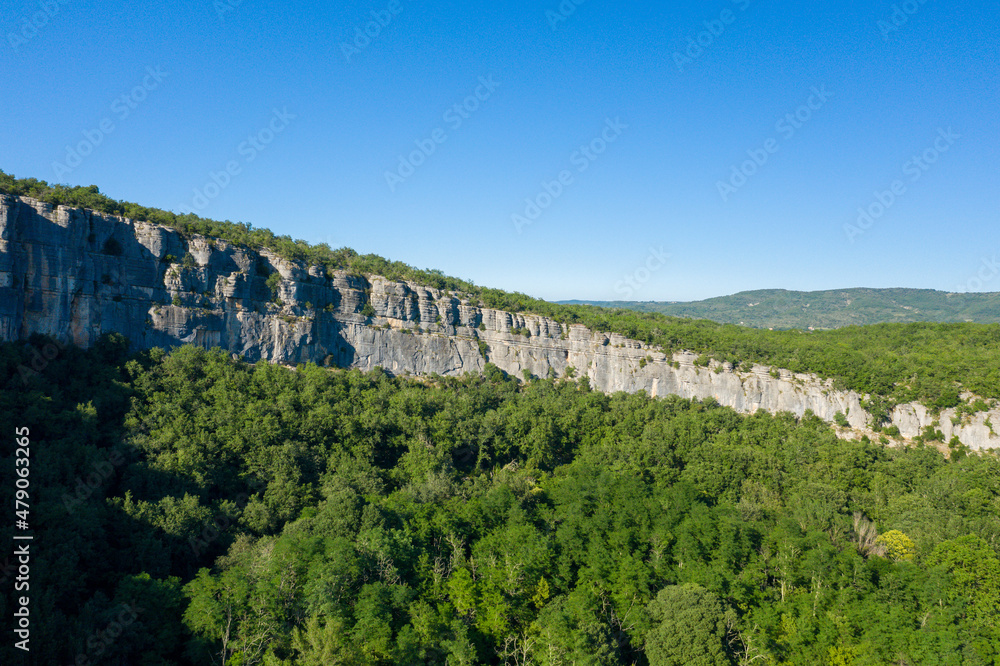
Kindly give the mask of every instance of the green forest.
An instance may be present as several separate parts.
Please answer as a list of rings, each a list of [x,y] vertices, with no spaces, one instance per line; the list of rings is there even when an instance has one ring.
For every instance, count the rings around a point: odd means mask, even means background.
[[[834,380],[836,388],[856,391],[871,398],[868,407],[878,429],[892,405],[917,400],[936,411],[962,405],[961,392],[968,391],[983,399],[965,403],[969,411],[981,411],[1000,399],[1000,324],[946,323],[887,323],[870,326],[851,326],[829,331],[770,331],[620,308],[556,304],[522,294],[474,285],[471,281],[445,276],[441,270],[420,269],[372,254],[360,255],[350,248],[332,249],[325,244],[313,245],[243,223],[221,222],[110,199],[95,186],[81,187],[54,185],[32,178],[19,179],[0,171],[0,192],[31,197],[54,204],[81,207],[161,224],[187,235],[198,234],[221,239],[254,249],[266,247],[286,258],[367,276],[378,275],[391,279],[407,280],[461,295],[482,306],[513,312],[543,315],[568,325],[582,324],[596,331],[614,332],[659,347],[668,352],[687,350],[703,355],[704,365],[711,358],[746,370],[755,363],[798,372],[808,372]]]
[[[3,503],[13,507],[15,432],[30,431],[31,527],[31,653],[14,651],[8,624],[0,660],[4,664],[226,665],[429,664],[739,664],[1000,664],[1000,461],[992,452],[980,455],[839,439],[829,425],[808,413],[742,416],[713,402],[594,392],[584,379],[517,381],[490,365],[482,375],[402,379],[384,373],[244,363],[221,351],[189,347],[133,353],[121,336],[111,335],[89,350],[61,346],[41,337],[0,346]],[[15,568],[10,557],[2,565],[2,617],[11,622]],[[3,543],[12,544],[10,521],[3,521]],[[951,344],[959,349],[966,333],[958,329]]]

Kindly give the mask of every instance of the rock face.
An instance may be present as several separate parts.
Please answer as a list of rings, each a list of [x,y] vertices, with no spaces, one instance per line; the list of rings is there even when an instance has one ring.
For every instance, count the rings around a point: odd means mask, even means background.
[[[18,340],[37,332],[87,348],[105,332],[122,332],[137,348],[171,347],[186,343],[226,349],[252,362],[263,360],[291,364],[306,362],[368,370],[379,366],[394,374],[458,374],[482,371],[488,361],[519,378],[526,370],[537,377],[586,375],[595,389],[605,392],[622,391],[715,400],[742,413],[788,411],[800,416],[808,409],[829,422],[842,411],[852,426],[841,434],[856,437],[867,432],[868,417],[859,394],[833,390],[831,382],[782,371],[774,378],[769,368],[757,366],[750,372],[736,372],[727,363],[696,367],[694,353],[669,354],[636,341],[532,315],[522,315],[479,307],[461,296],[410,283],[327,270],[202,237],[189,238],[162,226],[0,194],[0,340]],[[949,439],[954,435],[972,449],[999,448],[1000,441],[989,424],[1000,423],[1000,409],[959,420],[951,409],[935,417],[916,403],[897,406],[891,418],[904,437],[914,437],[931,424]]]

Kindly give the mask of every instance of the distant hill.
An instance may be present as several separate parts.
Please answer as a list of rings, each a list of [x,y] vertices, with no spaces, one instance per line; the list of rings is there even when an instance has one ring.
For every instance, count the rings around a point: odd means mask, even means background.
[[[882,323],[949,322],[1000,323],[1000,293],[951,293],[933,290],[897,288],[886,289],[852,288],[836,290],[805,292],[776,289],[739,292],[733,295],[689,302],[584,301],[561,301],[566,304],[585,304],[709,320],[758,328],[791,329],[831,329],[854,325],[866,325]]]

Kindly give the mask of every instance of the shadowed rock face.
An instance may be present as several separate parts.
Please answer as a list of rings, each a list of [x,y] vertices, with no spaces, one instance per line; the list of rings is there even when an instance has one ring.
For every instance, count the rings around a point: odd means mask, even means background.
[[[736,372],[727,364],[700,368],[694,365],[695,354],[681,352],[669,356],[640,342],[547,319],[478,307],[462,296],[410,283],[348,274],[283,259],[266,250],[253,251],[204,237],[187,238],[172,229],[84,210],[50,206],[31,199],[0,195],[0,340],[16,340],[40,333],[87,348],[104,332],[122,332],[136,348],[171,347],[187,343],[223,348],[254,362],[263,360],[288,364],[307,362],[368,370],[378,366],[395,375],[454,375],[482,371],[488,360],[512,375],[565,376],[573,371],[588,377],[594,389],[713,399],[742,413],[788,411],[800,416],[808,409],[830,422],[838,411],[845,413],[853,429],[843,436],[860,436],[869,421],[857,393],[832,390],[831,382],[783,371],[777,379],[760,365],[749,372]],[[1000,424],[1000,410],[968,417],[955,426],[947,409],[937,419],[947,440],[953,435],[974,449],[1000,447],[987,422]],[[904,436],[913,437],[936,419],[923,405],[898,405],[891,417]],[[368,303],[376,315],[361,314]],[[511,332],[528,329],[530,337]]]

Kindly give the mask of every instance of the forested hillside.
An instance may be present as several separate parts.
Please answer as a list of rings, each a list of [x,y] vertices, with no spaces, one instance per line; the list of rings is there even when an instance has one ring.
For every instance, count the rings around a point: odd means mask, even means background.
[[[826,329],[887,323],[935,322],[940,323],[1000,323],[1000,293],[951,293],[926,289],[884,289],[851,288],[808,292],[775,289],[746,291],[731,295],[690,302],[622,301],[567,301],[566,304],[587,304],[610,308],[622,308],[677,317],[686,317],[759,328],[790,329]]]
[[[993,454],[944,456],[932,447],[888,448],[876,443],[842,441],[818,418],[760,414],[745,417],[712,403],[591,392],[585,380],[516,382],[490,366],[484,376],[417,381],[306,366],[295,369],[233,361],[227,354],[188,347],[129,355],[125,341],[111,336],[89,351],[58,347],[41,338],[0,346],[3,503],[13,507],[15,427],[30,429],[32,529],[32,644],[28,664],[184,664],[1000,664],[1000,461]],[[10,622],[14,569],[7,560],[2,615]],[[21,663],[7,627],[1,663]],[[10,521],[4,521],[2,540],[11,545]]]

